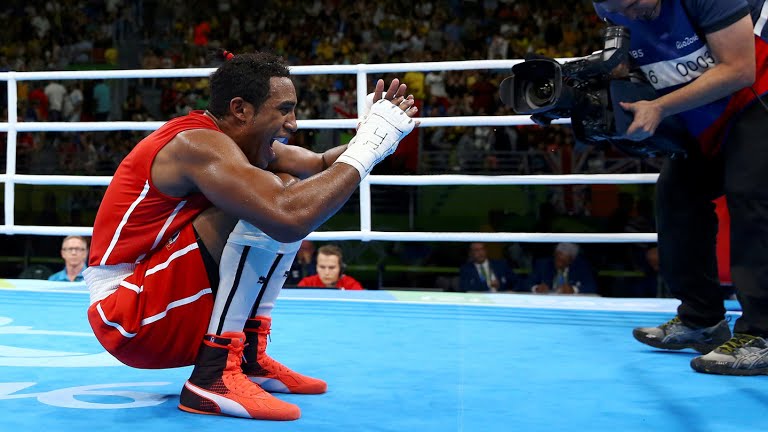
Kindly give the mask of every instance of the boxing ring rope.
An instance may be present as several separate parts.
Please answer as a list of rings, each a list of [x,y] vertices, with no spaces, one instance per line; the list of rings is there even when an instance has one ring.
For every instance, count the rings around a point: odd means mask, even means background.
[[[402,232],[373,231],[371,225],[371,185],[431,186],[440,185],[530,185],[601,184],[627,184],[656,183],[657,174],[579,174],[575,175],[508,175],[492,176],[470,175],[370,175],[360,183],[360,231],[320,231],[310,234],[309,239],[320,240],[447,241],[452,242],[476,241],[491,242],[562,242],[595,243],[656,242],[656,233],[570,233]],[[0,131],[7,132],[7,148],[6,173],[0,175],[0,180],[4,185],[4,220],[0,228],[0,234],[63,235],[92,235],[92,227],[60,226],[37,226],[15,225],[15,184],[38,185],[107,186],[112,176],[32,175],[16,174],[16,140],[18,132],[116,131],[123,130],[154,131],[165,122],[132,122],[128,121],[88,122],[19,122],[17,112],[17,87],[18,81],[92,79],[186,78],[207,77],[213,72],[212,68],[179,69],[88,71],[14,72],[0,72],[0,81],[7,82],[8,121],[0,124]],[[368,75],[373,73],[447,71],[487,69],[507,71],[522,60],[476,60],[464,61],[376,64],[294,66],[290,67],[292,75],[339,74],[356,74],[358,113],[365,113],[365,97],[368,92]],[[513,115],[509,116],[471,116],[419,118],[422,127],[465,126],[513,126],[534,124],[528,116]],[[352,129],[356,127],[358,119],[298,120],[299,129]],[[554,124],[568,124],[570,119],[560,119]],[[560,58],[561,63],[574,59]]]

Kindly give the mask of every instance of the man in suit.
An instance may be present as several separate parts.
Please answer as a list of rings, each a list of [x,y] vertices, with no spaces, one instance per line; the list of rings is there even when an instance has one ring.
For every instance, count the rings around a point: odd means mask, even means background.
[[[560,243],[555,247],[554,256],[536,261],[527,285],[521,287],[522,291],[530,289],[533,293],[544,294],[550,293],[563,294],[596,293],[596,286],[591,268],[586,261],[578,257],[579,249],[577,245],[570,243]]]
[[[516,280],[516,276],[506,262],[502,260],[488,259],[485,244],[477,242],[470,244],[469,253],[469,261],[460,267],[460,287],[461,291],[488,291],[492,292],[505,291],[511,291],[515,286]]]

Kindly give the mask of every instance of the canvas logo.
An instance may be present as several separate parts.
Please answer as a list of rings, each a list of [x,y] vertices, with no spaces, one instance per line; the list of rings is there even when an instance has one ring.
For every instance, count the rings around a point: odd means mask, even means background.
[[[108,353],[104,351],[96,353],[88,353],[46,349],[0,345],[0,366],[21,367],[91,367],[122,366],[122,364]],[[8,325],[14,322],[12,318],[0,316],[0,335],[43,335],[92,338],[95,336],[90,332],[81,332],[50,330],[39,330],[26,326],[16,326]]]
[[[37,385],[33,382],[12,382],[10,383],[0,383],[0,401],[5,400],[29,398],[35,398],[40,402],[54,407],[85,409],[121,409],[150,407],[162,404],[167,400],[169,395],[119,389],[127,387],[144,387],[165,386],[172,383],[166,382],[142,382],[101,384],[71,387],[48,391],[35,393],[18,394],[18,392]],[[119,403],[112,403],[116,397],[127,399],[127,402]],[[104,403],[97,402],[99,396],[106,398]]]

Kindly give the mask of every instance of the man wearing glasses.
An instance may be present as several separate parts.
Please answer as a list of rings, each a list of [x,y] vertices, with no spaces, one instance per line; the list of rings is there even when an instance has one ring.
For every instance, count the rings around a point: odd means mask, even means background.
[[[83,281],[83,277],[82,273],[86,266],[86,262],[88,255],[88,244],[86,239],[81,236],[67,236],[63,241],[61,251],[61,257],[64,259],[65,265],[64,269],[51,275],[47,280],[54,281],[59,281],[76,282]]]

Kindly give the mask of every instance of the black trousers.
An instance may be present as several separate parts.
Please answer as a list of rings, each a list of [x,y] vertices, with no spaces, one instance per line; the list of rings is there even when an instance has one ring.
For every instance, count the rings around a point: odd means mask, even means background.
[[[724,318],[724,292],[719,283],[716,258],[717,221],[712,200],[726,193],[731,222],[731,274],[744,315],[735,322],[735,332],[768,337],[768,110],[756,103],[749,107],[735,120],[719,155],[714,158],[706,158],[695,151],[686,158],[672,159],[665,162],[657,184],[657,229],[659,237],[660,270],[673,295],[682,301],[677,313],[684,323],[694,326],[712,326]]]

